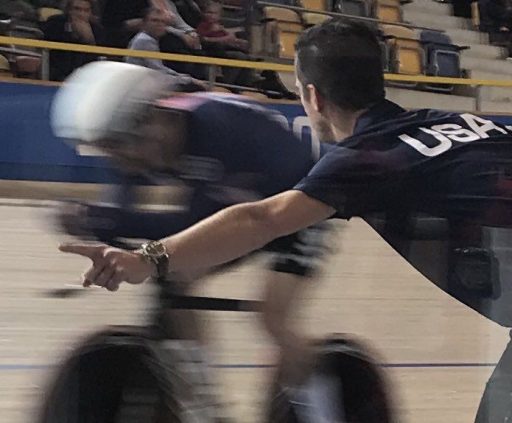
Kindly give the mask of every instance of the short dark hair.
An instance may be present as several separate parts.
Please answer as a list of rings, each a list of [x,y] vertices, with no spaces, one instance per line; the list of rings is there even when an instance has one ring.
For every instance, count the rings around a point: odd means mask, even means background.
[[[67,0],[65,4],[64,5],[64,11],[65,13],[69,13],[73,4],[77,2],[78,0]],[[94,2],[93,0],[79,0],[88,3],[90,5],[91,9],[92,10],[94,6]]]
[[[367,108],[385,98],[384,81],[381,50],[376,31],[364,23],[352,20],[330,19],[303,32],[299,37],[296,44],[297,68],[297,78],[303,86],[313,84],[323,97],[344,110],[356,111]]]

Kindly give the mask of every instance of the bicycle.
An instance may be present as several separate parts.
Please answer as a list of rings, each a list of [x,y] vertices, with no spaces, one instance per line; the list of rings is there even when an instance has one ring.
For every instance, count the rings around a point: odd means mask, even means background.
[[[175,310],[194,310],[256,312],[261,308],[261,301],[205,297],[185,296],[177,293],[178,281],[173,279],[155,281],[158,288],[151,323],[147,326],[111,326],[88,336],[75,348],[59,367],[46,392],[38,423],[217,423],[232,421],[226,417],[224,407],[216,401],[215,387],[210,378],[210,371],[204,359],[204,350],[197,342],[178,335],[179,318],[171,321],[163,316]],[[305,390],[287,387],[280,379],[278,366],[268,403],[266,421],[274,423],[310,423],[331,422],[386,423],[391,421],[391,406],[382,375],[363,345],[354,339],[337,336],[318,343],[318,354],[312,375]],[[51,294],[66,297],[77,291],[61,289]],[[346,383],[350,378],[357,382]],[[344,420],[344,416],[350,416],[350,420]]]

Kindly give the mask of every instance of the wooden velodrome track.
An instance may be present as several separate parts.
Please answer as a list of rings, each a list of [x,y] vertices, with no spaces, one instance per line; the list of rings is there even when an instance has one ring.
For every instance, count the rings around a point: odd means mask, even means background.
[[[379,351],[392,379],[402,422],[419,423],[465,423],[472,422],[484,385],[503,349],[508,337],[508,331],[488,321],[453,300],[424,279],[390,249],[359,219],[340,225],[331,243],[338,250],[325,264],[325,275],[309,289],[296,318],[308,333],[319,336],[333,332],[351,332],[370,340]],[[31,423],[51,367],[73,344],[78,337],[104,324],[142,323],[148,316],[151,286],[125,286],[115,294],[96,289],[76,298],[60,299],[45,297],[46,290],[77,282],[86,264],[85,259],[65,255],[57,251],[57,245],[64,238],[51,227],[52,210],[40,204],[7,199],[0,202],[0,423]],[[205,313],[212,345],[212,361],[217,365],[216,374],[224,400],[229,404],[231,415],[241,422],[258,422],[275,352],[253,313]],[[212,280],[202,292],[214,295],[253,298],[260,296],[263,257]],[[10,183],[1,183],[0,187],[8,196],[15,197],[19,187]],[[45,197],[45,192],[35,190],[39,197]]]

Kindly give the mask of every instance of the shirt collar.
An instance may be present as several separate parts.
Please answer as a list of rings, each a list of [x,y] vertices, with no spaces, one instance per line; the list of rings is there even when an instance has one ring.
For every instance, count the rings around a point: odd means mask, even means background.
[[[357,120],[354,128],[353,135],[356,135],[363,132],[368,128],[375,125],[388,120],[406,111],[404,109],[395,103],[388,100],[384,99],[371,107],[360,116]]]

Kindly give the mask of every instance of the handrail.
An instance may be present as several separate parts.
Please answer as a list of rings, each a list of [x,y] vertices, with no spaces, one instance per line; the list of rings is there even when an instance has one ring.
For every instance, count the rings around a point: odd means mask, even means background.
[[[407,82],[430,83],[449,85],[457,85],[480,86],[508,87],[512,87],[512,81],[500,80],[487,80],[479,79],[461,78],[441,77],[416,75],[389,74],[385,74],[385,79],[389,81],[402,81]]]
[[[293,66],[288,65],[264,62],[258,62],[246,60],[236,60],[211,57],[145,51],[96,46],[92,45],[65,43],[24,38],[0,36],[0,44],[14,45],[52,50],[70,51],[74,52],[89,53],[106,56],[122,56],[158,59],[164,60],[222,66],[248,68],[262,70],[270,70],[286,72],[293,72]]]
[[[122,56],[152,58],[184,62],[197,63],[220,66],[242,67],[263,70],[274,70],[280,72],[294,72],[293,65],[225,59],[211,57],[195,56],[124,49],[54,42],[21,38],[0,36],[0,44],[14,45],[47,49],[88,53],[111,56]],[[438,77],[433,76],[390,74],[385,74],[385,79],[389,81],[398,81],[452,85],[486,86],[505,87],[512,87],[512,80],[510,81]]]

